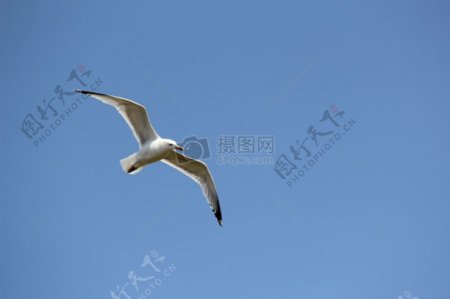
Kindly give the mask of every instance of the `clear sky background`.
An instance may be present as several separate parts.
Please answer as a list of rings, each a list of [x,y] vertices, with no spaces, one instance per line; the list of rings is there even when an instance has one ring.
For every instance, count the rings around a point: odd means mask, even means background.
[[[450,292],[450,157],[449,127],[450,99],[450,5],[448,1],[248,1],[1,1],[0,5],[0,81],[3,107],[0,112],[2,174],[0,184],[0,284],[3,298],[110,298],[118,285],[131,299],[139,296],[127,275],[134,270],[141,298],[390,298],[416,296],[421,299],[446,298]],[[180,173],[159,162],[132,177],[122,172],[118,161],[134,152],[138,147],[126,124],[112,108],[89,98],[77,104],[77,96],[65,96],[65,107],[54,92],[57,85],[66,91],[94,86],[99,91],[133,99],[147,106],[153,123],[160,135],[180,142],[187,136],[207,137],[212,157],[206,160],[214,177],[221,200],[224,226],[219,228],[198,186]],[[335,128],[319,121],[324,111],[334,104],[349,119],[356,124],[291,187],[274,170],[274,165],[220,165],[217,140],[221,135],[275,136],[274,161],[284,154],[301,169],[303,162],[294,160],[290,147],[307,137],[310,124],[322,131]],[[52,99],[59,118],[71,105],[78,107],[53,130],[48,128],[56,119],[48,109],[48,121],[42,120],[37,108]],[[29,113],[45,127],[30,139],[21,131],[22,123]],[[166,260],[153,260],[160,273],[148,266],[140,267],[147,254],[156,259],[155,251]],[[48,129],[51,135],[37,147],[32,143]],[[67,81],[73,68],[85,83]],[[152,290],[149,283],[161,279]],[[80,75],[90,69],[90,77]]]

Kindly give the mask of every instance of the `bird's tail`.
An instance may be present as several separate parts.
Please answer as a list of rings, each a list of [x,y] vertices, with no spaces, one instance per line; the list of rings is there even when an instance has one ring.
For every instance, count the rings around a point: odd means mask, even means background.
[[[124,171],[125,172],[129,174],[135,174],[142,170],[142,167],[141,167],[137,165],[138,157],[137,153],[135,153],[121,160],[120,161],[121,166]]]

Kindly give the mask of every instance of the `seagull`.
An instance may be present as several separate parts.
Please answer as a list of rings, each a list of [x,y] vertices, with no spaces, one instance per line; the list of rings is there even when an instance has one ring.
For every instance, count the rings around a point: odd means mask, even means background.
[[[217,191],[211,174],[207,166],[204,162],[186,156],[176,151],[177,150],[183,151],[184,149],[171,139],[161,138],[154,129],[148,117],[146,109],[143,105],[128,99],[106,94],[90,91],[75,89],[75,91],[92,97],[105,103],[115,107],[127,123],[139,145],[139,151],[119,161],[124,171],[129,174],[135,174],[142,170],[146,165],[160,161],[178,170],[186,175],[199,184],[220,226],[222,226],[222,216]]]

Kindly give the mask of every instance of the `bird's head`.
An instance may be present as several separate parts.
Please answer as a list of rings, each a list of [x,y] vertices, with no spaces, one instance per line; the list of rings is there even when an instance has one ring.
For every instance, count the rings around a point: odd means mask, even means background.
[[[164,140],[167,145],[170,149],[174,149],[182,151],[184,151],[184,148],[180,146],[174,141],[170,139],[166,139]]]

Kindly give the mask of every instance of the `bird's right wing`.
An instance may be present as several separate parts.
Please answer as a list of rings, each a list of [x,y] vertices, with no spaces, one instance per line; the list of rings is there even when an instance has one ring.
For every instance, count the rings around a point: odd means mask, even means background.
[[[220,205],[218,196],[213,179],[206,164],[201,161],[193,159],[177,152],[173,150],[166,158],[161,161],[168,165],[173,167],[186,175],[192,179],[199,184],[208,202],[220,225],[222,225],[222,217]]]
[[[100,93],[76,89],[75,91],[86,94],[103,102],[104,103],[114,106],[118,111],[127,123],[132,131],[134,136],[138,142],[140,146],[141,146],[147,142],[157,139],[159,137],[151,124],[146,111],[146,108],[138,103],[135,102],[128,99]]]

